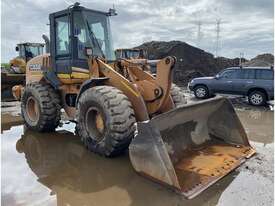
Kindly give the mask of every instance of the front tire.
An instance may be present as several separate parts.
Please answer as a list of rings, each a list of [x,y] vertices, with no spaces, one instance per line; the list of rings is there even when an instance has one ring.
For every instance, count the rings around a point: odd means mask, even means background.
[[[196,97],[196,98],[200,99],[204,99],[209,98],[209,91],[207,87],[203,85],[199,85],[195,87],[194,90],[194,94]]]
[[[61,118],[60,105],[60,98],[58,94],[51,86],[47,84],[43,84],[37,82],[31,83],[26,85],[25,90],[22,96],[21,104],[21,108],[22,116],[24,120],[27,127],[33,130],[41,132],[45,132],[54,131],[59,124]]]
[[[77,107],[77,131],[83,143],[90,151],[109,157],[121,154],[127,149],[134,135],[135,127],[135,122],[136,122],[133,109],[131,104],[127,97],[119,90],[110,86],[96,86],[85,91],[80,98]]]
[[[254,91],[250,93],[248,97],[249,103],[254,106],[260,106],[265,105],[267,100],[266,96],[263,92],[259,91]]]

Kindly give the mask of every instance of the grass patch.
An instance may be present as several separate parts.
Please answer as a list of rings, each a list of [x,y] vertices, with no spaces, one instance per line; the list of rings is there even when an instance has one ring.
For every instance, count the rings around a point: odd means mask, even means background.
[[[1,63],[1,69],[2,67],[6,68],[10,68],[10,64],[8,63]]]

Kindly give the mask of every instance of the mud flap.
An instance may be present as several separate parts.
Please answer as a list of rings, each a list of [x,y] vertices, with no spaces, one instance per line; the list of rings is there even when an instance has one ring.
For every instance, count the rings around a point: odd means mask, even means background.
[[[248,158],[256,152],[250,145],[244,129],[231,103],[226,98],[218,97],[187,105],[184,105],[178,108],[157,116],[148,121],[138,123],[137,128],[137,133],[129,148],[129,153],[132,164],[135,170],[139,173],[169,186],[189,199],[194,197],[244,162]]]

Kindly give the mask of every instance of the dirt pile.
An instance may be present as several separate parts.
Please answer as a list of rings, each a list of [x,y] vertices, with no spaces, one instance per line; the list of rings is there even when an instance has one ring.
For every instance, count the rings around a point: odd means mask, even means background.
[[[210,76],[215,74],[225,68],[235,66],[239,66],[240,59],[238,58],[231,59],[223,57],[214,58],[214,55],[198,48],[192,46],[184,42],[178,41],[172,41],[168,42],[160,41],[152,41],[143,44],[135,48],[139,48],[147,50],[148,55],[149,59],[158,59],[163,58],[169,55],[176,56],[177,60],[174,70],[174,82],[180,85],[186,85],[191,79],[195,77],[206,76]],[[273,55],[264,54],[257,56],[258,58],[268,62],[273,58]],[[243,58],[242,61],[244,63],[251,62]]]
[[[274,56],[271,54],[263,54],[256,56],[257,57],[251,59],[251,60],[244,63],[243,65],[246,66],[274,66]]]

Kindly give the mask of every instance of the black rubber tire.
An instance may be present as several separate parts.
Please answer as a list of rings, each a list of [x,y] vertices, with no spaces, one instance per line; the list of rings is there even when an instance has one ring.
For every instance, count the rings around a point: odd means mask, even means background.
[[[36,82],[27,84],[23,93],[21,101],[21,112],[26,126],[31,129],[35,131],[43,132],[47,132],[54,131],[58,126],[60,122],[61,116],[60,96],[51,86],[47,84],[43,84]],[[32,121],[28,114],[26,107],[29,98],[34,98],[37,102],[39,111],[38,120],[36,121]]]
[[[109,86],[96,86],[87,90],[80,96],[79,101],[77,105],[77,132],[85,146],[91,151],[107,157],[110,157],[118,155],[124,152],[128,147],[131,141],[134,136],[135,128],[135,121],[136,123],[134,112],[131,104],[127,97],[119,90],[113,87]],[[89,129],[86,123],[87,119],[88,112],[91,108],[95,108],[102,115],[104,127],[102,134],[89,131]],[[96,140],[97,136],[100,136],[101,140]]]
[[[202,85],[197,85],[199,86],[195,86],[194,90],[194,94],[196,98],[201,99],[206,99],[210,97],[208,88],[206,86]],[[205,95],[203,96],[199,96],[197,93],[198,88],[199,89],[201,89],[205,90]]]
[[[185,96],[182,90],[177,85],[173,84],[172,84],[170,93],[174,103],[176,107],[179,107],[181,105],[187,104],[187,101]]]
[[[266,104],[267,100],[266,94],[265,93],[261,91],[255,90],[256,91],[252,91],[248,96],[249,103],[254,106],[261,106]],[[262,101],[258,103],[255,103],[252,98],[253,98],[253,95],[260,95],[262,99]]]

